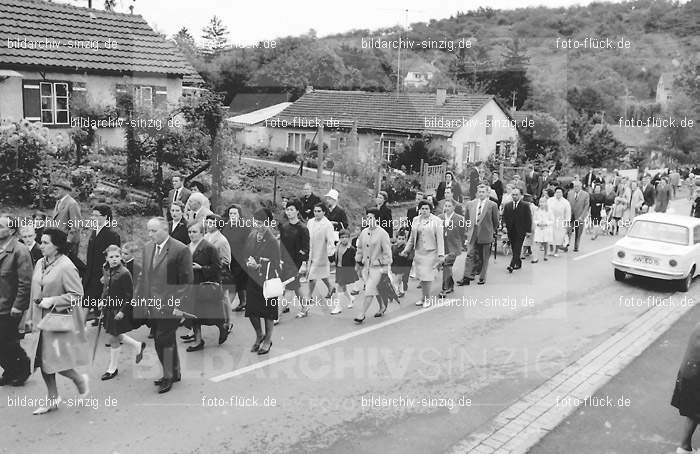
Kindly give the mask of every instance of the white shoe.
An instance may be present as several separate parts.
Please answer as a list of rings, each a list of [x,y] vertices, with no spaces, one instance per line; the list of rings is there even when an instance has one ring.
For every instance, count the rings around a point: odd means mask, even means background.
[[[341,313],[342,311],[343,310],[337,307],[330,312],[331,315],[336,315]]]
[[[273,322],[274,327],[275,326],[279,324],[279,319],[275,319]]]
[[[423,301],[425,300],[420,300],[415,303],[416,306],[423,306],[425,302]]]
[[[58,409],[58,407],[62,400],[60,396],[55,399],[50,400],[51,404],[52,405],[43,406],[39,407],[33,411],[33,415],[42,415],[52,411],[54,411]],[[48,397],[47,400],[49,400]]]
[[[346,307],[349,308],[347,309],[353,308],[353,302],[351,301],[352,302],[348,303]]]
[[[684,449],[680,447],[679,446],[676,450],[676,454],[692,454],[696,451],[689,451]]]

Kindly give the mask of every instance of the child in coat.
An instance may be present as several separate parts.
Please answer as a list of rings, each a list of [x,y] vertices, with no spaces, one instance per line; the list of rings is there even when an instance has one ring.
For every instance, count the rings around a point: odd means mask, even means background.
[[[339,233],[339,243],[336,249],[334,258],[335,266],[335,289],[337,294],[334,300],[334,307],[330,314],[335,315],[342,312],[340,300],[340,295],[345,295],[348,301],[347,307],[352,309],[354,298],[347,288],[348,284],[356,282],[359,278],[355,268],[355,258],[356,248],[351,244],[349,231],[343,228]]]
[[[118,362],[121,342],[125,342],[137,350],[136,360],[137,364],[141,361],[146,344],[142,342],[140,343],[124,333],[132,330],[132,309],[133,283],[131,275],[122,262],[122,251],[120,247],[115,245],[110,245],[106,250],[106,262],[103,268],[103,291],[100,304],[105,331],[110,337],[110,362],[106,372],[102,375],[101,380],[110,380],[118,374]]]

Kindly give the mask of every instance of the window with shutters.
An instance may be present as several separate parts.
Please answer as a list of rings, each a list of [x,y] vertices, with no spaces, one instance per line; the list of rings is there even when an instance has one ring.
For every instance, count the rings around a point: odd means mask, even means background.
[[[23,81],[23,104],[24,118],[31,121],[40,121],[46,125],[68,125],[70,121],[69,109],[70,103],[70,85],[66,82],[32,81]]]

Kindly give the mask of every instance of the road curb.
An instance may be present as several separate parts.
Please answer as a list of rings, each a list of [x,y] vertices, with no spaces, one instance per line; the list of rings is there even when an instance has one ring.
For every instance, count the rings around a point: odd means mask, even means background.
[[[692,305],[677,305],[671,306],[654,306],[626,325],[608,339],[500,413],[481,432],[472,434],[464,440],[454,445],[446,454],[518,454],[525,453],[579,407],[581,401],[589,397],[629,364],[655,341],[681,317],[691,309]],[[574,402],[563,406],[558,405],[559,401]]]

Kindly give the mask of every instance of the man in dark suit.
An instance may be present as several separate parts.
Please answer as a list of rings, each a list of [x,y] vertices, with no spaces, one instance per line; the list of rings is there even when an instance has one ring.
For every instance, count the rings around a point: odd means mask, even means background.
[[[500,181],[500,176],[498,172],[492,172],[492,181],[490,187],[496,192],[497,202],[498,206],[500,206],[503,196],[504,190],[504,186],[501,180]]]
[[[574,181],[572,190],[568,194],[568,200],[571,207],[572,221],[572,227],[574,235],[574,252],[578,252],[580,241],[586,221],[588,217],[590,209],[590,200],[588,192],[582,190],[582,185],[580,181]]]
[[[181,377],[179,359],[176,341],[176,331],[182,314],[180,310],[186,303],[193,280],[192,256],[189,247],[169,236],[169,227],[166,218],[153,218],[146,224],[150,241],[143,250],[142,270],[137,293],[138,297],[136,309],[151,303],[148,317],[154,325],[155,348],[163,370],[163,377],[155,382],[161,394],[170,391],[174,382],[180,381]]]
[[[15,238],[17,223],[16,219],[7,214],[0,214],[0,274],[2,281],[0,288],[0,366],[4,370],[0,380],[0,386],[10,384],[16,386],[22,386],[30,375],[30,360],[20,344],[18,329],[19,324],[24,312],[28,309],[29,305],[33,268],[31,256],[27,247]]]
[[[42,253],[36,240],[36,230],[33,225],[25,225],[19,228],[20,235],[20,239],[25,246],[29,249],[32,260],[33,267],[41,257],[42,259]]]
[[[509,203],[504,207],[503,218],[512,250],[512,260],[507,268],[509,272],[522,268],[521,254],[522,247],[526,234],[530,232],[532,227],[532,216],[529,204],[521,200],[522,196],[522,191],[518,188],[513,188],[511,193],[513,201]]]
[[[463,279],[457,284],[462,285],[468,285],[470,281],[474,279],[477,272],[480,274],[478,284],[485,284],[492,243],[499,224],[499,212],[497,204],[488,198],[488,186],[482,184],[478,187],[477,194],[477,198],[469,204],[471,232],[470,238],[468,238],[469,246],[469,253],[465,262],[465,267]]]
[[[532,195],[536,201],[539,197],[541,191],[540,180],[540,174],[534,170],[534,167],[530,164],[528,168],[527,172],[525,176],[525,181],[526,189],[527,193]]]
[[[184,187],[184,179],[180,174],[172,176],[172,182],[173,188],[169,191],[167,200],[163,208],[163,213],[169,221],[171,220],[170,207],[173,202],[179,201],[185,205],[188,199],[191,194],[190,190]]]
[[[171,219],[169,222],[169,235],[186,245],[190,244],[190,239],[188,233],[188,228],[187,223],[183,216],[184,212],[184,204],[179,201],[171,203],[170,209]]]
[[[641,188],[644,199],[644,202],[642,206],[642,212],[646,212],[650,210],[655,204],[655,200],[656,192],[655,185],[651,184],[651,180],[649,176],[645,175],[642,179],[642,186]]]
[[[451,189],[447,188],[444,193],[444,197],[442,201],[438,205],[437,210],[437,214],[440,215],[444,212],[444,202],[448,200],[452,202],[454,212],[460,215],[460,216],[464,216],[464,206],[455,199]]]
[[[416,192],[415,201],[415,206],[412,207],[407,210],[407,222],[409,226],[410,226],[413,219],[414,218],[419,215],[418,214],[418,206],[417,208],[418,203],[419,203],[424,200],[424,194],[421,190]]]
[[[588,191],[592,191],[593,186],[602,182],[596,174],[593,168],[591,167],[589,172],[584,176],[583,181],[583,186],[584,190]]]
[[[444,298],[446,294],[454,292],[454,281],[452,275],[452,268],[456,258],[461,252],[463,248],[466,236],[466,222],[464,216],[456,213],[454,208],[455,202],[446,198],[443,202],[444,212],[439,217],[443,222],[443,229],[445,253],[445,259],[443,265],[443,276],[442,291],[439,296]]]
[[[111,208],[106,205],[101,204],[95,206],[92,211],[91,222],[93,229],[90,235],[87,247],[86,264],[86,270],[83,280],[84,299],[89,312],[94,315],[96,319],[99,312],[97,308],[98,301],[101,297],[103,289],[103,285],[101,281],[103,274],[103,266],[105,263],[105,251],[109,245],[114,245],[121,246],[120,235],[111,228],[112,217]],[[97,326],[97,319],[93,324]]]
[[[300,199],[302,206],[302,210],[301,214],[303,219],[306,220],[313,218],[313,208],[316,204],[321,202],[321,199],[313,193],[313,189],[310,183],[306,183],[303,187],[303,195]]]
[[[440,182],[437,187],[436,192],[435,200],[439,202],[445,198],[445,193],[447,189],[451,189],[454,200],[458,202],[462,202],[462,191],[461,187],[458,182],[454,179],[454,175],[450,170],[445,173],[444,181]]]
[[[479,170],[480,162],[476,162],[472,168],[469,171],[468,177],[469,181],[469,196],[470,200],[475,200],[478,186],[480,183],[480,174]]]
[[[72,190],[70,183],[64,181],[60,181],[53,184],[55,191],[56,204],[53,213],[51,225],[67,233],[68,249],[68,256],[72,259],[77,258],[80,241],[80,228],[81,212],[79,204],[70,194]]]

